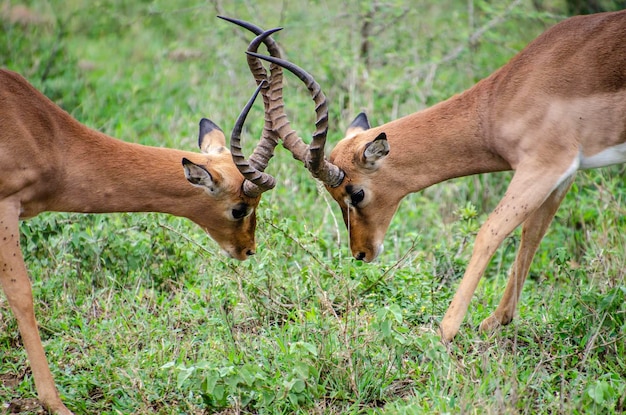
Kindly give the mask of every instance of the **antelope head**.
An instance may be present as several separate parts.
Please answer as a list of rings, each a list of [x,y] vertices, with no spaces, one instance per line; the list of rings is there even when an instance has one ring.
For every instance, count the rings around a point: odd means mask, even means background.
[[[406,192],[398,178],[397,172],[387,159],[390,149],[386,133],[379,129],[371,129],[365,113],[360,113],[346,130],[345,138],[338,142],[330,154],[329,162],[343,172],[344,178],[340,185],[333,187],[325,182],[325,187],[340,206],[344,221],[349,231],[351,252],[355,258],[368,262],[372,261],[382,252],[384,236],[399,205]]]
[[[291,151],[294,157],[302,162],[314,177],[322,181],[328,191],[340,206],[343,218],[349,233],[351,252],[356,259],[368,262],[373,261],[382,250],[382,243],[384,236],[402,198],[407,193],[402,191],[393,168],[386,163],[386,157],[390,151],[386,133],[380,129],[371,129],[365,113],[359,114],[347,130],[345,138],[338,143],[331,153],[329,159],[325,159],[324,150],[328,128],[328,110],[326,98],[317,82],[306,71],[292,63],[273,56],[266,56],[255,53],[247,52],[253,57],[263,59],[287,69],[304,82],[308,89],[315,104],[316,118],[316,128],[310,145],[306,144],[289,125],[282,107],[280,116],[274,114],[274,128],[286,148]]]

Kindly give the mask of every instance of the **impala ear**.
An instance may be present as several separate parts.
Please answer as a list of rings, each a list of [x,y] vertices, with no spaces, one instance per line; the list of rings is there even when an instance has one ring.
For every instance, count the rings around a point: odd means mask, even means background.
[[[362,161],[365,167],[370,169],[376,167],[376,163],[388,155],[389,151],[389,145],[386,137],[386,133],[382,132],[372,141],[366,144],[363,151],[362,157]]]
[[[193,185],[204,189],[213,194],[216,192],[217,187],[210,172],[206,169],[198,164],[194,163],[186,158],[182,158],[182,163],[186,179]]]
[[[225,143],[225,137],[223,132],[220,127],[208,119],[202,118],[199,124],[199,134],[198,145],[203,153],[218,152],[218,153],[226,150]]]
[[[361,113],[357,115],[350,125],[348,127],[345,134],[345,137],[349,137],[359,132],[367,130],[371,128],[367,117],[365,112],[361,112]]]

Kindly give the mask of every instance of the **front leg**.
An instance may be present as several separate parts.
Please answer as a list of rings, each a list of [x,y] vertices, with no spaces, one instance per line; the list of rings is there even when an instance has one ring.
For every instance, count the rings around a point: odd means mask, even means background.
[[[493,255],[504,239],[519,225],[523,222],[541,206],[548,197],[563,181],[568,180],[576,170],[571,162],[560,166],[555,162],[551,167],[550,171],[539,165],[528,165],[523,168],[518,168],[507,190],[506,194],[481,228],[476,238],[472,256],[458,289],[441,323],[440,332],[444,342],[451,341],[458,331],[466,313],[471,299],[480,279]]]
[[[60,415],[71,415],[72,413],[65,407],[61,401],[46,359],[35,318],[31,285],[20,249],[19,234],[19,204],[2,201],[0,205],[0,283],[17,322],[22,339],[30,364],[39,398],[43,406],[51,412]]]

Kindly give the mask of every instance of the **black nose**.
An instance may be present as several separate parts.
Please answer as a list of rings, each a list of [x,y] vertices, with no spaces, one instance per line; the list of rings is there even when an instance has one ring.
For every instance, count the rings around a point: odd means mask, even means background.
[[[366,254],[364,252],[360,252],[354,257],[358,260],[363,260],[365,258]]]
[[[252,250],[248,250],[246,253],[247,256],[250,256],[255,255],[255,252]]]

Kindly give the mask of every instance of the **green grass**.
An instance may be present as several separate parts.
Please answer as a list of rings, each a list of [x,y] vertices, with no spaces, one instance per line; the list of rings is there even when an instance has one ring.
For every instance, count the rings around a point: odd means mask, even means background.
[[[366,264],[351,259],[338,206],[281,147],[267,170],[278,178],[278,188],[265,194],[259,208],[258,255],[243,264],[220,257],[218,246],[187,220],[156,214],[84,215],[49,213],[22,223],[22,246],[31,275],[41,333],[57,386],[67,406],[78,414],[219,414],[621,413],[626,410],[626,242],[625,167],[580,173],[536,255],[515,322],[490,336],[477,333],[476,328],[497,306],[519,241],[519,231],[507,239],[494,258],[473,299],[460,333],[450,347],[442,346],[435,332],[467,263],[475,233],[506,188],[511,173],[456,179],[408,197],[402,204],[385,239],[385,251],[376,263]],[[421,109],[457,93],[498,68],[539,33],[564,17],[561,1],[544,2],[542,12],[524,0],[514,9],[481,1],[388,1],[374,10],[367,56],[361,54],[361,23],[372,7],[369,1],[260,2],[106,1],[32,1],[27,3],[33,22],[11,22],[8,10],[19,3],[3,2],[0,24],[0,66],[16,70],[83,123],[128,141],[195,150],[198,119],[208,116],[228,131],[254,87],[242,53],[251,37],[215,17],[218,13],[249,20],[263,27],[285,26],[276,36],[287,57],[314,74],[329,97],[332,127],[329,139],[334,144],[357,112],[366,109],[375,125]],[[4,296],[0,296],[0,410],[37,397],[17,328]],[[313,107],[304,89],[293,77],[286,77],[285,97],[292,125],[306,138],[313,130]],[[248,154],[261,130],[262,109],[256,104],[245,133]],[[490,28],[472,43],[468,38],[483,27]]]

